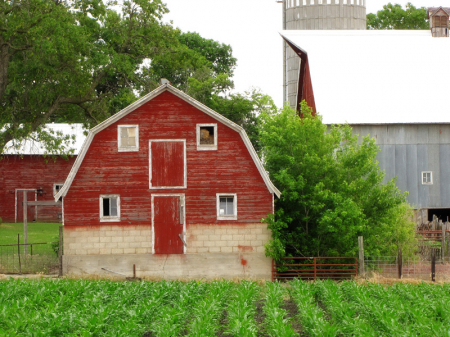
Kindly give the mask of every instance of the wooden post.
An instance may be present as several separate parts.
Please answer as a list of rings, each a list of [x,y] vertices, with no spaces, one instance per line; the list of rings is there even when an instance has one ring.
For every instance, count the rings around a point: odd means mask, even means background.
[[[446,233],[445,228],[446,230],[446,226],[442,221],[441,223],[442,232],[441,249],[441,261],[444,262],[445,260],[445,237]]]
[[[20,252],[20,234],[18,234],[18,251],[19,267],[19,274],[21,274],[21,267]]]
[[[401,279],[402,277],[402,250],[400,247],[398,250],[398,278]]]
[[[28,253],[28,244],[27,246],[28,240],[27,219],[27,210],[28,206],[27,199],[27,191],[23,191],[23,215],[24,235],[24,254],[27,255]]]
[[[434,283],[435,282],[435,278],[436,268],[435,270],[436,262],[435,249],[432,249],[431,262],[431,279]]]
[[[59,277],[62,277],[63,273],[63,265],[62,261],[63,251],[63,226],[60,226],[59,229],[59,247],[58,251],[59,263]]]
[[[359,236],[358,238],[359,254],[359,274],[362,276],[364,276],[365,272],[364,265],[364,253],[363,240],[363,236]]]
[[[316,280],[316,275],[317,271],[316,267],[317,269],[316,262],[316,257],[314,257],[314,280]]]

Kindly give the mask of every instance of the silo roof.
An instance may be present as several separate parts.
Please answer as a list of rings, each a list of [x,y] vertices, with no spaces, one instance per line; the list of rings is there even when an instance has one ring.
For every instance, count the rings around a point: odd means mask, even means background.
[[[396,31],[392,30],[378,31],[371,30],[363,31],[337,31],[290,30],[281,32],[282,36],[308,55],[313,89],[317,110],[323,117],[325,123],[437,123],[450,121],[450,107],[448,98],[450,85],[450,38],[433,38],[429,30],[414,30]]]

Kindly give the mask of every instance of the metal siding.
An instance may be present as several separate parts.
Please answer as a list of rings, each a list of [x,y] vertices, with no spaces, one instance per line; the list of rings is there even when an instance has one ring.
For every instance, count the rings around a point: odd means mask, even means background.
[[[429,167],[428,171],[432,171],[433,184],[429,186],[429,203],[428,207],[441,207],[440,196],[440,167],[439,160],[440,162],[439,153],[439,148],[440,146],[435,143],[428,145],[428,167]],[[434,133],[433,131],[429,133]]]
[[[183,244],[179,236],[182,232],[183,226],[180,222],[180,196],[160,196],[154,195],[154,223],[153,221],[155,240],[154,238],[155,250],[155,254],[183,254]]]
[[[427,144],[428,142],[428,127],[425,125],[420,125],[422,126],[418,127],[417,138],[417,144]]]
[[[418,170],[417,162],[418,164],[417,149],[417,145],[406,145],[406,162],[407,160],[406,170],[407,188],[402,191],[407,191],[409,192],[408,196],[408,200],[411,205],[416,208],[419,203],[419,187],[420,179],[419,181],[420,173]]]
[[[439,161],[440,169],[440,177],[438,186],[440,190],[440,200],[442,207],[450,207],[450,144],[443,144],[439,146],[439,151],[440,163]]]
[[[396,176],[395,171],[395,146],[393,145],[382,145],[384,146],[380,146],[380,152],[378,155],[380,167],[385,171],[385,176],[383,182],[385,183],[390,180]]]
[[[184,142],[152,142],[152,149],[151,153],[152,157],[152,187],[171,187],[184,186]]]
[[[395,174],[397,178],[397,185],[402,191],[406,191],[408,190],[407,181],[407,175],[405,174],[407,170],[407,164],[406,145],[395,145]]]
[[[417,145],[418,143],[418,126],[416,125],[405,125],[404,127],[406,131],[405,140],[405,144],[413,144]]]
[[[423,144],[419,144],[417,147],[417,166],[418,170],[417,174],[417,178],[419,182],[418,195],[418,201],[417,208],[425,208],[429,207],[430,198],[429,195],[430,185],[423,185],[422,180],[421,171],[429,171],[428,158],[428,150],[427,145]],[[419,130],[419,134],[421,133]]]
[[[450,144],[450,125],[440,125],[439,128],[439,143],[442,144]]]

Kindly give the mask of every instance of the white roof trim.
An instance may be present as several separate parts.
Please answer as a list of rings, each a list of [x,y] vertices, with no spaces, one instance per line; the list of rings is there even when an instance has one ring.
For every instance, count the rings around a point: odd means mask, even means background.
[[[244,129],[238,125],[184,93],[169,84],[164,84],[159,87],[101,123],[91,129],[83,144],[80,152],[63,186],[55,197],[55,201],[60,198],[66,196],[82,162],[95,135],[112,124],[118,121],[129,113],[140,107],[166,90],[194,106],[205,113],[229,127],[240,134],[242,139],[266,185],[270,192],[276,194],[279,198],[281,193],[272,183],[248,137]]]

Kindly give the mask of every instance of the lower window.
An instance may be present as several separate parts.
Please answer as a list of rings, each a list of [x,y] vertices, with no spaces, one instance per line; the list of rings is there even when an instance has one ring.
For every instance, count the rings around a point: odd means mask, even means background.
[[[100,222],[115,222],[120,221],[120,195],[100,195]]]
[[[237,195],[235,194],[221,193],[217,193],[217,220],[237,220]]]

